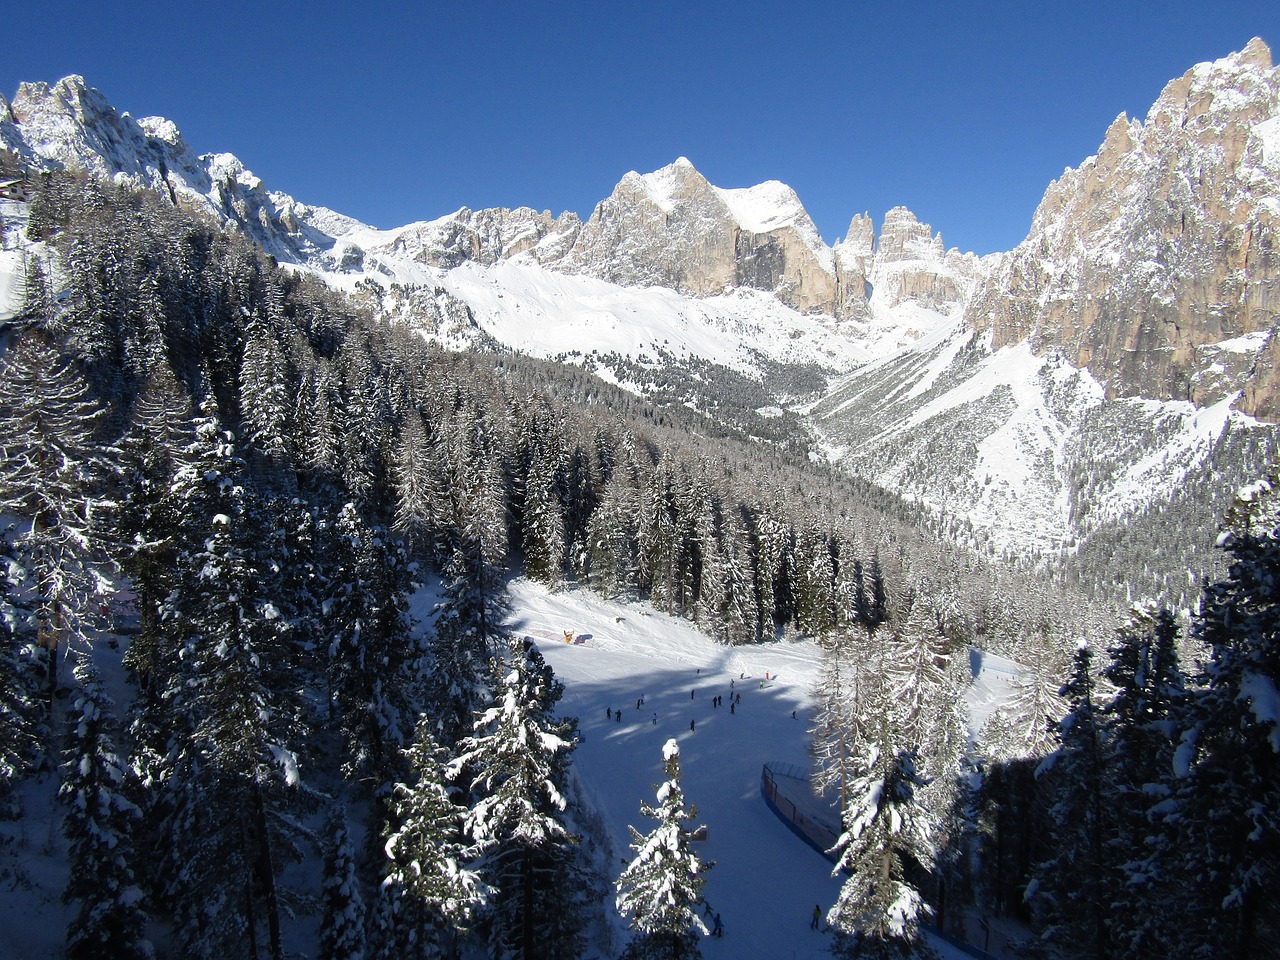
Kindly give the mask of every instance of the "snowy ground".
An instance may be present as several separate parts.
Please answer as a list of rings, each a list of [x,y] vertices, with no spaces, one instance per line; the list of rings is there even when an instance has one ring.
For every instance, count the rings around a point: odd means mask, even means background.
[[[759,792],[762,766],[768,760],[806,766],[811,689],[818,667],[818,648],[810,642],[738,647],[718,646],[685,621],[660,615],[643,606],[608,604],[595,595],[578,591],[550,592],[536,584],[518,580],[512,585],[513,613],[509,623],[515,635],[532,637],[566,688],[561,712],[580,717],[582,742],[573,756],[576,769],[612,836],[618,858],[630,856],[628,824],[647,833],[655,823],[639,814],[640,802],[653,802],[655,786],[663,779],[661,746],[672,736],[680,743],[684,791],[709,833],[701,854],[717,863],[707,876],[706,897],[724,920],[725,938],[702,940],[706,958],[827,958],[831,937],[809,929],[814,904],[829,909],[842,883],[831,875],[831,864],[797,837],[766,805]],[[966,955],[944,944],[937,944],[944,959]],[[741,703],[730,714],[729,697],[741,693]],[[577,642],[565,644],[565,630],[573,630]],[[629,936],[619,919],[619,945]],[[607,718],[612,710],[621,710],[622,721]],[[724,706],[712,707],[715,695],[723,695]]]
[[[793,834],[767,807],[759,791],[762,765],[770,761],[808,767],[809,693],[818,667],[819,651],[811,641],[731,648],[714,643],[686,621],[659,614],[644,605],[611,603],[583,590],[552,592],[537,584],[518,579],[511,584],[511,630],[534,639],[566,689],[560,713],[580,718],[581,742],[572,759],[587,798],[599,814],[614,846],[614,879],[630,853],[628,824],[648,833],[655,823],[639,814],[640,803],[654,801],[655,786],[663,779],[661,746],[672,736],[680,743],[684,790],[709,832],[700,854],[717,863],[707,876],[706,896],[723,921],[725,938],[702,940],[705,958],[826,958],[831,937],[808,928],[815,903],[829,909],[840,887],[828,861]],[[0,960],[37,960],[59,956],[70,910],[57,900],[66,881],[61,805],[51,801],[57,779],[48,774],[23,784],[24,818],[0,826],[14,842],[0,877]],[[980,674],[969,695],[976,720],[1000,699],[1011,662],[989,657],[973,661]],[[110,694],[122,706],[132,697],[120,662],[125,647],[104,636],[95,645],[94,656]],[[285,925],[290,957],[314,956],[314,917],[301,917]],[[438,595],[425,589],[414,597],[413,613],[426,624]],[[609,902],[605,912],[614,918],[616,947],[624,945],[630,933]],[[312,890],[317,881],[312,864],[289,881]],[[944,944],[936,944],[945,960],[966,955]],[[743,698],[731,714],[730,694]],[[574,632],[574,644],[563,642],[566,629]],[[621,711],[622,720],[608,719],[606,711]],[[716,694],[725,700],[720,708],[711,706]]]

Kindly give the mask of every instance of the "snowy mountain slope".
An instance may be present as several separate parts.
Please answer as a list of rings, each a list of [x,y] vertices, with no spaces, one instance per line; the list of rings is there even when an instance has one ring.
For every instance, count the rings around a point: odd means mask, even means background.
[[[841,886],[828,861],[795,836],[767,807],[760,795],[761,765],[772,760],[807,768],[808,710],[820,656],[813,642],[728,648],[699,633],[693,625],[638,605],[611,603],[584,591],[553,592],[527,580],[512,582],[510,630],[533,639],[566,688],[559,712],[580,718],[581,741],[572,761],[584,793],[602,819],[613,848],[614,880],[629,852],[629,824],[647,832],[653,825],[639,814],[640,802],[651,802],[662,776],[661,749],[673,736],[681,746],[684,788],[709,836],[698,853],[717,862],[707,876],[706,897],[724,919],[724,939],[703,938],[700,945],[706,958],[755,957],[828,957],[829,937],[808,929],[814,903],[828,909]],[[0,900],[0,960],[29,960],[60,955],[69,909],[57,899],[66,881],[61,821],[65,808],[48,798],[57,778],[35,778],[25,785],[23,820],[3,825],[21,862],[17,880]],[[974,717],[988,713],[1003,695],[1002,678],[1010,663],[991,657],[968,694]],[[94,659],[118,705],[132,697],[121,660],[126,646],[110,644],[105,637],[95,645]],[[316,919],[303,911],[286,923],[286,946],[292,955],[313,955]],[[310,860],[288,871],[287,883],[313,892],[319,880],[319,861]],[[414,597],[413,611],[424,623],[439,596],[428,588]],[[630,935],[610,902],[602,905],[614,924],[615,945],[620,948]],[[935,942],[946,960],[965,955],[939,940]],[[742,703],[729,714],[729,692],[742,693]],[[578,642],[566,646],[562,631],[573,630]],[[710,697],[722,693],[726,704],[714,709]],[[605,710],[621,712],[622,720],[607,718]]]
[[[172,121],[156,117],[138,119],[117,111],[99,91],[89,87],[82,77],[71,75],[51,87],[44,83],[23,83],[11,103],[0,97],[0,145],[37,169],[74,168],[133,187],[154,190],[170,198],[174,204],[206,214],[231,229],[243,231],[281,262],[305,263],[329,270],[349,269],[359,261],[358,253],[306,221],[314,220],[333,230],[356,222],[324,209],[305,207],[283,193],[273,193],[234,156],[225,152],[196,156]]]
[[[976,531],[975,540],[991,549],[1019,553],[1068,551],[1101,529],[1123,527],[1140,514],[1163,510],[1195,481],[1197,493],[1213,489],[1221,509],[1240,474],[1261,468],[1275,429],[1231,409],[1232,396],[1204,409],[1185,402],[1109,398],[1088,370],[1075,368],[1056,353],[1035,354],[1026,340],[995,350],[959,320],[933,330],[913,344],[870,363],[836,382],[826,398],[811,410],[810,420],[832,459],[854,472],[929,506],[938,517],[963,517]],[[1211,543],[1212,531],[1194,532],[1206,538]]]
[[[607,824],[619,858],[630,857],[628,824],[646,833],[653,825],[638,814],[641,801],[650,802],[662,774],[661,747],[672,736],[680,743],[684,790],[709,832],[700,854],[717,862],[707,875],[706,898],[723,917],[725,938],[701,940],[704,957],[828,957],[829,938],[808,928],[814,903],[829,909],[840,887],[829,862],[799,839],[768,809],[759,792],[762,764],[777,761],[807,769],[810,693],[817,676],[820,654],[813,642],[725,647],[700,634],[691,624],[635,606],[609,603],[588,592],[551,592],[527,580],[513,583],[512,631],[533,638],[566,688],[563,711],[580,717],[582,740],[573,760],[588,794]],[[1001,679],[989,671],[973,689],[975,714],[999,696]],[[965,956],[942,942],[936,943],[945,958]],[[564,630],[573,630],[580,641],[568,646],[562,640]],[[729,713],[729,697],[741,693],[741,703]],[[713,708],[711,698],[722,694],[725,705]],[[622,720],[608,718],[606,710],[619,710]],[[619,944],[628,936],[619,919]]]
[[[545,358],[622,356],[655,362],[659,354],[683,361],[699,360],[758,374],[761,359],[780,364],[818,364],[827,370],[850,370],[869,356],[859,345],[834,333],[818,319],[800,314],[766,294],[745,289],[706,299],[691,299],[664,287],[627,288],[589,277],[549,272],[520,257],[488,266],[467,262],[447,272],[403,263],[387,266],[392,272],[391,284],[420,286],[445,293],[466,305],[479,329],[498,342],[528,354]],[[435,336],[437,331],[423,324],[421,316],[411,309],[396,315],[397,298],[383,295],[378,304],[390,315]],[[357,290],[355,278],[337,276],[333,283]]]
[[[1107,131],[1098,152],[1051,184],[1036,212],[1028,238],[985,275],[966,310],[967,321],[977,330],[991,332],[996,348],[1030,338],[1038,353],[1057,349],[1075,365],[1089,368],[1111,395],[1191,400],[1207,406],[1239,390],[1238,408],[1271,421],[1277,418],[1277,359],[1280,355],[1280,251],[1273,240],[1280,219],[1280,164],[1276,163],[1275,125],[1280,113],[1280,74],[1265,43],[1255,38],[1241,51],[1217,61],[1199,64],[1167,85],[1142,122],[1120,115]],[[1236,341],[1240,347],[1227,357],[1214,344]]]
[[[1227,412],[1223,402],[1266,413],[1277,344],[1276,252],[1268,225],[1280,209],[1279,78],[1264,44],[1254,40],[1240,54],[1194,68],[1167,87],[1143,124],[1118,119],[1095,156],[1049,187],[1027,240],[1014,251],[981,259],[945,248],[940,237],[903,207],[888,211],[878,235],[867,215],[854,216],[845,239],[825,246],[794,191],[775,180],[740,190],[712,186],[685,157],[651,173],[628,172],[586,220],[529,209],[462,211],[383,231],[268,189],[230,154],[194,155],[170,121],[119,113],[81,78],[22,86],[12,104],[0,103],[0,143],[37,166],[74,166],[157,191],[249,234],[281,261],[315,272],[377,312],[451,348],[500,344],[544,358],[571,360],[631,389],[709,410],[747,410],[734,423],[749,432],[775,410],[806,411],[834,381],[809,420],[843,467],[932,506],[939,517],[962,517],[962,535],[999,550],[1070,550],[1084,537],[1185,496],[1191,475],[1198,496],[1217,497],[1255,468],[1269,429]]]
[[[898,324],[889,317],[895,303],[880,308],[875,325],[840,330],[840,338],[816,333],[793,337],[797,314],[807,315],[835,332],[844,309],[835,299],[840,269],[794,191],[777,180],[738,190],[714,187],[684,158],[649,174],[627,173],[586,222],[569,212],[557,218],[530,209],[461,211],[436,219],[381,231],[322,207],[305,204],[267,187],[231,153],[195,155],[171,121],[119,113],[80,77],[69,77],[55,84],[23,84],[11,104],[0,99],[0,145],[37,168],[71,167],[161,193],[252,237],[278,260],[318,272],[336,286],[349,288],[357,281],[441,284],[441,274],[464,265],[487,267],[513,261],[553,273],[606,281],[644,298],[654,286],[681,293],[694,313],[702,299],[747,294],[710,310],[717,315],[740,313],[757,327],[763,314],[775,315],[780,329],[748,337],[747,348],[840,372],[874,351],[883,328],[900,333],[920,326],[918,317]],[[634,338],[609,336],[610,348],[633,358],[650,348],[647,329]],[[741,353],[737,343],[715,343],[700,351],[689,344],[688,353],[708,362],[722,362],[724,352]],[[866,291],[861,278],[851,287],[864,315]],[[474,277],[464,277],[458,285],[474,289]],[[936,243],[937,266],[943,268],[940,240]],[[508,344],[529,342],[518,334]]]

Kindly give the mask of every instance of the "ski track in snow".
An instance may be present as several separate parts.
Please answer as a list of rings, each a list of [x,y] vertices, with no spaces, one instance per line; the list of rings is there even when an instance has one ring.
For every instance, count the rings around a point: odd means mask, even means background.
[[[641,802],[652,803],[663,776],[662,747],[672,737],[680,744],[683,789],[709,834],[697,852],[717,864],[707,875],[706,898],[723,919],[724,939],[702,938],[704,957],[828,958],[831,939],[808,928],[815,903],[829,910],[843,881],[831,875],[831,864],[794,834],[765,804],[760,789],[763,763],[777,760],[807,769],[812,687],[819,667],[819,647],[810,641],[729,647],[713,642],[687,621],[663,615],[641,605],[612,603],[578,590],[553,591],[519,579],[512,584],[511,632],[532,638],[566,688],[560,713],[579,717],[582,741],[572,757],[588,798],[601,815],[615,847],[615,878],[631,855],[628,825],[646,834],[657,824],[639,813]],[[934,943],[946,960],[967,956],[943,942]],[[619,947],[631,936],[622,918],[615,918]],[[741,702],[731,715],[729,696],[741,693]],[[574,644],[563,642],[566,629],[575,632]],[[621,711],[622,720],[609,719],[605,711]],[[711,704],[717,694],[725,699],[718,709]]]
[[[614,849],[613,881],[631,855],[629,825],[646,835],[657,823],[640,815],[641,802],[652,803],[663,777],[662,748],[672,737],[680,744],[683,789],[709,834],[697,853],[717,864],[707,875],[706,898],[723,919],[724,939],[701,938],[705,958],[826,960],[831,939],[808,928],[814,904],[829,910],[842,884],[828,861],[793,834],[766,806],[759,790],[763,763],[776,761],[806,768],[812,689],[821,659],[817,644],[807,641],[732,647],[713,642],[688,621],[658,613],[644,604],[610,602],[582,589],[554,591],[520,578],[511,583],[508,627],[515,636],[532,638],[566,688],[558,713],[579,718],[581,742],[571,758],[587,800],[601,817]],[[2,826],[15,841],[16,862],[31,886],[7,887],[0,901],[0,960],[34,960],[59,956],[71,908],[57,901],[66,881],[66,843],[60,832],[64,806],[50,801],[57,779],[45,774],[22,783],[24,818]],[[979,724],[1001,698],[1016,664],[988,654],[970,660],[981,673],[967,695],[974,722]],[[127,646],[103,635],[94,645],[93,657],[118,712],[134,698],[122,661]],[[301,915],[284,921],[286,947],[293,954],[315,950],[315,916]],[[318,889],[320,861],[313,858],[285,870],[288,885],[313,892]],[[427,630],[440,592],[426,587],[412,597],[410,614]],[[632,934],[610,899],[604,907],[614,926],[616,949],[621,950]],[[944,960],[960,960],[968,955],[937,939],[933,943]],[[741,693],[742,701],[731,715],[729,697]],[[622,721],[607,718],[605,710],[622,712]],[[711,706],[717,693],[725,699],[721,708]],[[563,642],[566,629],[574,632],[573,644]],[[599,945],[592,944],[586,956],[598,956]],[[304,780],[314,772],[299,768]]]

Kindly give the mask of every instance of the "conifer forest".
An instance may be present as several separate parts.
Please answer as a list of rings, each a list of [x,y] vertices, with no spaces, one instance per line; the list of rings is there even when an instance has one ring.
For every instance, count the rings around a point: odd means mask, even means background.
[[[562,705],[564,688],[534,644],[505,628],[510,577],[646,603],[730,647],[814,640],[823,652],[811,734],[812,784],[838,799],[843,833],[833,851],[842,894],[823,916],[835,957],[929,956],[923,930],[962,912],[1006,921],[1020,931],[1020,956],[1128,960],[1280,957],[1280,473],[1265,460],[1229,509],[1193,518],[1219,529],[1207,576],[1188,571],[1174,522],[1059,564],[973,548],[957,524],[809,456],[795,436],[757,437],[744,419],[630,393],[582,369],[498,347],[448,351],[304,271],[280,265],[250,241],[150,193],[73,172],[40,173],[24,221],[3,223],[6,249],[24,249],[21,309],[0,328],[0,818],[0,897],[31,889],[17,830],[32,802],[58,803],[66,854],[67,958],[370,959],[600,957],[599,914],[620,914],[631,936],[611,956],[696,959],[711,928],[675,741],[664,750],[657,796],[640,797],[624,870],[597,855],[590,797],[573,771],[579,723]],[[962,699],[975,649],[1021,664],[1012,695],[973,738]],[[96,668],[113,650],[129,693],[113,700]],[[410,616],[410,597],[427,584],[440,593],[429,619]],[[289,945],[284,926],[309,916],[315,942]]]

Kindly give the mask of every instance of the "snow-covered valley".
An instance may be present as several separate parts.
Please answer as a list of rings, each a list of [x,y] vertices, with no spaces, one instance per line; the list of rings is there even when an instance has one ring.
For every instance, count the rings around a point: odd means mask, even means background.
[[[813,907],[831,907],[842,883],[829,861],[801,840],[767,806],[760,791],[763,764],[776,763],[807,769],[813,689],[821,653],[811,640],[731,648],[716,643],[685,620],[664,615],[645,604],[611,602],[584,590],[553,591],[525,579],[511,581],[507,627],[514,636],[532,638],[566,689],[558,712],[580,719],[580,742],[571,759],[584,796],[606,828],[615,875],[631,855],[629,825],[647,833],[651,825],[639,812],[662,778],[662,748],[673,737],[680,744],[685,793],[708,832],[698,854],[716,864],[707,876],[706,899],[723,918],[723,939],[704,938],[701,944],[705,958],[778,957],[818,960],[829,955],[830,936],[810,929]],[[18,823],[0,823],[0,832],[15,840],[6,893],[0,900],[0,960],[57,956],[69,913],[57,900],[66,881],[61,819],[65,808],[49,796],[58,779],[46,776],[29,783],[23,794],[28,813]],[[979,673],[970,691],[970,714],[980,721],[1007,692],[1009,665],[997,659]],[[134,695],[120,662],[126,647],[102,637],[93,653],[113,697],[123,705]],[[315,915],[302,915],[287,924],[290,955],[314,955]],[[590,957],[623,946],[631,934],[610,901],[602,906],[612,928],[612,943],[595,944]],[[308,893],[319,887],[317,859],[301,870],[291,869],[286,879]],[[425,622],[440,595],[427,589],[414,596],[413,612]],[[944,960],[966,955],[934,937]],[[719,708],[711,704],[717,693],[725,700]],[[564,643],[564,632],[573,632],[574,643]],[[303,780],[315,774],[303,765]]]

